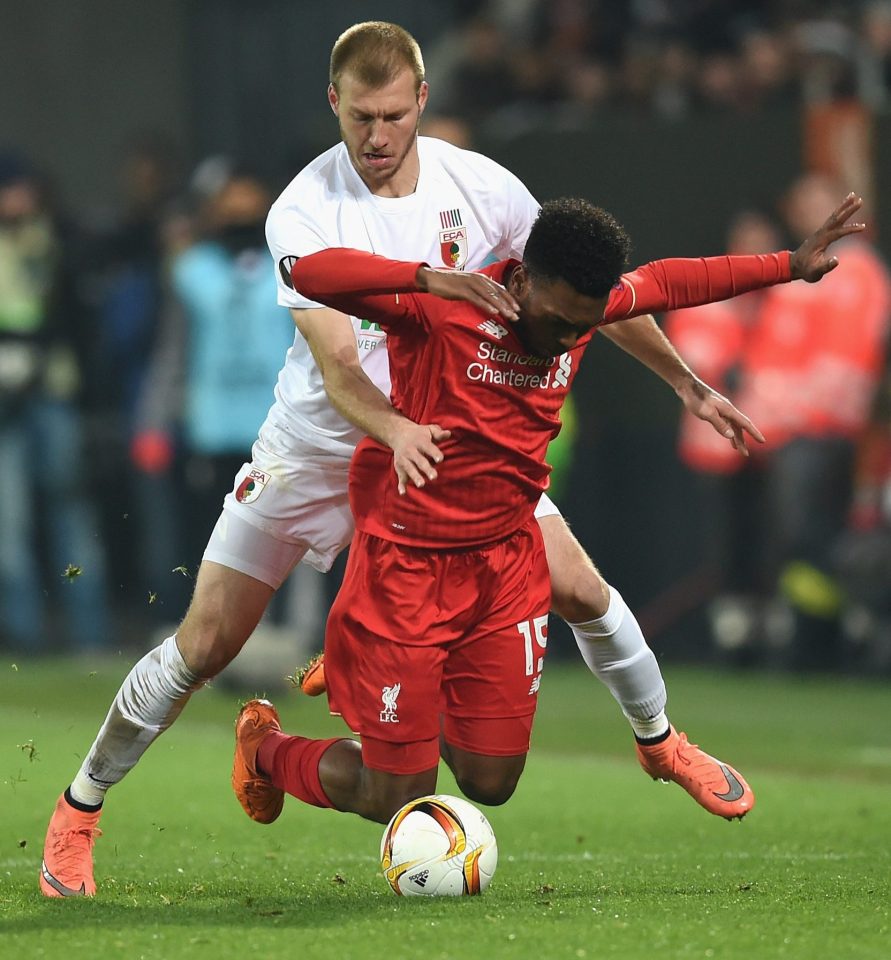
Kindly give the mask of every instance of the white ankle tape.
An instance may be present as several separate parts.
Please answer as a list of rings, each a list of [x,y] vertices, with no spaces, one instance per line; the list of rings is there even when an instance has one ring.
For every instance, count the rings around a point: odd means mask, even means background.
[[[173,722],[192,692],[201,687],[204,681],[196,676],[186,665],[178,649],[174,635],[164,640],[162,644],[145,655],[133,668],[122,685],[115,700],[115,704],[122,716],[138,726],[161,733]]]

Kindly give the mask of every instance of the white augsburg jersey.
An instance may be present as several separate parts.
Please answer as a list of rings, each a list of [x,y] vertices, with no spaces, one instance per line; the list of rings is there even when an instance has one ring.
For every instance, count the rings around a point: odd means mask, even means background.
[[[494,259],[521,256],[539,205],[518,178],[492,160],[433,138],[419,137],[420,175],[415,193],[398,199],[373,195],[352,166],[343,142],[323,153],[300,172],[271,207],[266,224],[267,241],[275,264],[279,304],[296,309],[320,307],[291,288],[290,268],[294,258],[332,247],[356,248],[395,259],[425,261],[431,266],[473,270]],[[275,389],[275,401],[260,432],[260,443],[268,453],[285,458],[316,454],[350,457],[362,434],[335,411],[325,393],[322,377],[304,337],[297,331]],[[388,396],[391,392],[384,334],[374,323],[352,317],[360,361],[368,377]]]

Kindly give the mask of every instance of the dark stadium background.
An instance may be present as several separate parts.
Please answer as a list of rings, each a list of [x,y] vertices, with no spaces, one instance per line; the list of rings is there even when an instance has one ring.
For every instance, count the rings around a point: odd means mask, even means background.
[[[316,153],[335,142],[338,132],[325,100],[328,51],[338,33],[353,22],[374,17],[399,22],[415,34],[430,61],[434,46],[480,8],[481,3],[392,0],[377,3],[312,0],[190,0],[95,0],[74,4],[61,0],[25,4],[3,1],[0,76],[0,145],[19,148],[49,174],[65,207],[85,220],[115,202],[117,164],[129,141],[148,132],[160,132],[174,145],[180,168],[187,173],[204,157],[221,153],[247,160],[278,188]],[[806,164],[804,107],[797,98],[741,113],[698,111],[670,120],[607,105],[578,129],[482,123],[473,128],[474,146],[514,170],[540,200],[577,192],[607,207],[629,228],[637,263],[664,256],[720,254],[727,222],[741,207],[768,207]],[[582,542],[637,612],[661,656],[706,657],[701,623],[695,612],[702,587],[697,504],[674,451],[678,404],[664,384],[606,344],[587,358],[575,390],[579,420],[575,456],[562,506]],[[891,251],[891,115],[880,106],[871,115],[874,204],[870,212],[874,240],[887,258]],[[803,15],[838,11],[849,19],[855,4],[786,4],[783,9]],[[434,84],[429,110],[440,109]],[[765,4],[751,3],[752,13],[764,12]],[[747,4],[723,4],[737,12]]]

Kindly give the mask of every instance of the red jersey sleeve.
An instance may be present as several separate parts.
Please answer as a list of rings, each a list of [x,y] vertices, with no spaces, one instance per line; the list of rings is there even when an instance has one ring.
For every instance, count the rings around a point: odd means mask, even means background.
[[[652,262],[622,276],[611,294],[604,315],[604,324],[644,314],[691,307],[727,299],[752,290],[791,281],[789,250],[765,255],[726,256],[692,259],[667,259]]]
[[[330,248],[298,259],[290,270],[294,288],[307,298],[350,315],[385,324],[393,321],[418,315],[416,275],[419,267],[427,265],[422,262],[408,262],[393,260],[363,251],[345,248]]]

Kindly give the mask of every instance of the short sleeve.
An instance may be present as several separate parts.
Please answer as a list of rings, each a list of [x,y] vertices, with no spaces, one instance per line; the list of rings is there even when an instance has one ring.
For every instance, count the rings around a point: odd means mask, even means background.
[[[519,178],[503,167],[499,167],[502,179],[502,192],[504,203],[504,212],[501,241],[494,251],[496,259],[522,259],[526,243],[533,224],[540,210],[540,205]]]
[[[321,307],[319,303],[309,300],[294,289],[291,277],[291,269],[297,258],[314,253],[332,246],[323,235],[321,227],[293,204],[284,205],[274,204],[266,220],[266,239],[273,261],[278,293],[277,300],[279,305],[293,309],[309,309]]]

